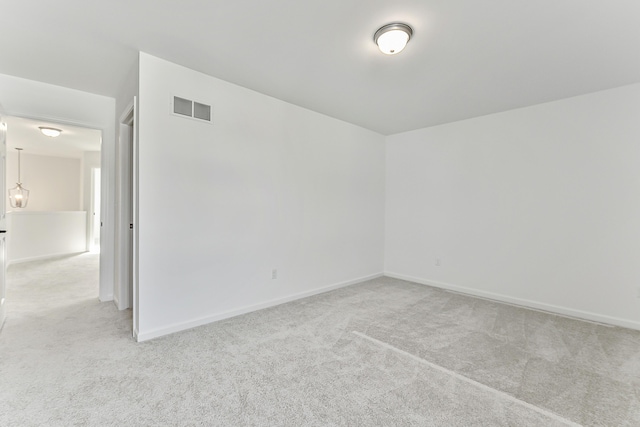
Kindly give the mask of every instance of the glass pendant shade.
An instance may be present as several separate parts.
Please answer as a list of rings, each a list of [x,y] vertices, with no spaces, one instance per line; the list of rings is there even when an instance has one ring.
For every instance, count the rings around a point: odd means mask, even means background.
[[[22,183],[17,183],[16,187],[12,188],[13,189],[8,190],[9,194],[10,204],[12,208],[26,208],[29,198],[29,190],[24,189],[21,184]]]
[[[12,208],[26,208],[29,198],[29,190],[23,188],[20,179],[20,154],[23,148],[15,148],[18,152],[18,181],[15,187],[8,190],[10,204]]]

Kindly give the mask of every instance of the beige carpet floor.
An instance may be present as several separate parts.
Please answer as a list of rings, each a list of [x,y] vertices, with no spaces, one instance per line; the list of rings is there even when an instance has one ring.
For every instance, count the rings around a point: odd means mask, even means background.
[[[8,317],[0,336],[0,426],[467,426],[640,425],[640,332],[594,324],[482,300],[390,278],[382,278],[143,343],[135,343],[131,337],[131,314],[97,300],[97,255],[86,254],[11,266],[9,270]]]

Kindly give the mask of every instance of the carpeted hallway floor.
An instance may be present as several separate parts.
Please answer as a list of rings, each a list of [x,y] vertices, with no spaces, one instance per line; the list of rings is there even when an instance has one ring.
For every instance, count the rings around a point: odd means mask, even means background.
[[[640,332],[574,320],[460,295],[390,278],[382,278],[143,343],[135,343],[131,337],[131,315],[97,299],[97,255],[86,254],[11,266],[8,273],[8,317],[0,336],[0,425],[5,426],[383,426],[467,426],[640,425]]]

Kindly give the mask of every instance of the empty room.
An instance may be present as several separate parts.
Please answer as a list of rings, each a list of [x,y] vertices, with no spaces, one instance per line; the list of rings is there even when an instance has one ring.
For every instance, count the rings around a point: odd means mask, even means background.
[[[381,0],[155,2],[150,0],[101,2],[22,0],[2,4],[4,42],[0,46],[0,169],[6,200],[13,200],[16,123],[29,123],[33,131],[50,122],[65,135],[76,129],[92,130],[101,148],[82,195],[94,188],[97,196],[84,204],[98,215],[87,219],[87,253],[42,257],[11,265],[11,244],[33,252],[34,246],[7,218],[29,216],[24,207],[4,201],[0,219],[0,425],[5,426],[556,426],[640,426],[640,48],[639,1]],[[33,174],[46,177],[46,171],[24,169],[17,183],[27,188]]]

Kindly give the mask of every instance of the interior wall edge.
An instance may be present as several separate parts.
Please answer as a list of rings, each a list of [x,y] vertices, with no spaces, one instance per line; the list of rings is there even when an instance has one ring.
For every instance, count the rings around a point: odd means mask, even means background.
[[[597,313],[584,311],[567,307],[554,305],[532,300],[518,298],[503,294],[490,292],[465,286],[411,276],[389,271],[385,271],[383,276],[408,281],[414,283],[457,292],[474,297],[478,297],[531,309],[544,311],[550,313],[585,321],[590,321],[613,326],[617,326],[631,329],[640,330],[640,322],[628,319],[619,318]]]

